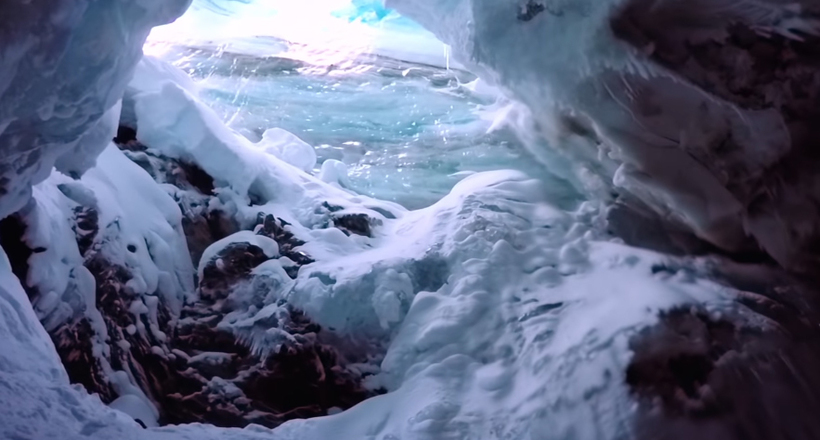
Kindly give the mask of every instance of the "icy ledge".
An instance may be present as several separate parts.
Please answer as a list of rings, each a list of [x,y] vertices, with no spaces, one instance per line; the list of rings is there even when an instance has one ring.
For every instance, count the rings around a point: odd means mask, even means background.
[[[808,272],[817,264],[818,204],[817,156],[811,152],[820,139],[816,126],[820,79],[817,51],[820,17],[816,2],[803,0],[786,3],[777,1],[525,0],[388,0],[387,4],[424,25],[453,48],[453,54],[483,77],[500,85],[530,109],[543,136],[579,164],[578,174],[591,190],[600,192],[600,184],[618,190],[619,201],[683,228],[729,253],[754,253],[760,248],[789,269]]]

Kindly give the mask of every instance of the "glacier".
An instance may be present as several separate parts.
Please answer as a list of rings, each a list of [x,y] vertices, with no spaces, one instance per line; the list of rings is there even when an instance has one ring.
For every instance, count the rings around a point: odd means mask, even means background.
[[[738,253],[762,249],[785,267],[810,272],[813,265],[814,203],[812,168],[793,163],[804,147],[817,139],[804,99],[817,96],[816,56],[800,48],[810,47],[819,32],[818,9],[814,1],[781,2],[713,1],[674,2],[629,0],[587,1],[391,0],[386,3],[419,22],[452,47],[453,53],[486,79],[500,85],[540,116],[539,128],[578,161],[594,164],[593,172],[667,222],[677,224],[724,251]],[[793,63],[763,55],[764,47],[792,56]]]
[[[463,165],[422,199],[400,198],[401,189],[362,191],[345,158],[327,156],[308,133],[292,133],[269,119],[239,121],[213,94],[236,83],[177,68],[268,56],[277,14],[264,2],[196,0],[179,22],[152,35],[147,52],[171,43],[155,56],[140,54],[150,28],[181,16],[188,1],[98,2],[15,2],[3,18],[0,147],[4,188],[0,200],[0,388],[0,437],[14,439],[78,438],[239,439],[536,439],[709,438],[812,438],[820,432],[813,421],[816,320],[811,284],[756,254],[746,262],[731,259],[758,244],[782,266],[801,272],[810,256],[811,210],[794,210],[815,195],[802,189],[811,163],[795,165],[795,125],[783,126],[787,107],[746,107],[698,83],[696,65],[665,66],[651,55],[665,56],[697,28],[703,41],[727,41],[725,23],[752,23],[758,33],[810,60],[791,43],[813,37],[812,8],[779,5],[717,8],[705,23],[682,21],[682,29],[657,29],[654,20],[679,11],[676,2],[600,1],[395,0],[388,3],[447,42],[455,59],[448,59],[440,41],[377,2],[324,2],[313,10],[320,24],[354,23],[379,57],[427,68],[410,90],[431,105],[460,105],[472,99],[463,150],[485,148],[492,163]],[[773,164],[798,174],[778,188],[790,195],[751,206],[737,200]],[[436,95],[419,84],[456,69],[473,72],[470,84],[448,76],[446,92],[462,93],[458,101]],[[495,141],[471,146],[481,132],[500,130],[527,151],[508,156]],[[668,37],[651,50],[634,51],[635,37],[619,25]],[[715,133],[736,140],[738,151],[713,147]],[[248,26],[218,29],[226,15]],[[393,91],[363,90],[365,103]],[[327,59],[305,58],[306,67],[327,67]],[[194,58],[177,59],[179,47],[194,48]],[[227,56],[210,40],[234,42]],[[410,180],[421,193],[430,173]],[[388,18],[396,28],[367,29]],[[770,83],[775,95],[791,81]],[[769,386],[748,387],[749,377]],[[342,135],[356,143],[356,129]]]

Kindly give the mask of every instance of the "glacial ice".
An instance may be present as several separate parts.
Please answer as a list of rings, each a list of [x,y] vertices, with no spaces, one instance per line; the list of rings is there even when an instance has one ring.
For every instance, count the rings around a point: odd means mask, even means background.
[[[0,147],[0,181],[3,187],[0,208],[0,217],[4,217],[22,208],[29,199],[32,186],[48,177],[54,164],[67,173],[80,173],[86,170],[116,131],[117,116],[110,111],[121,98],[124,89],[142,52],[142,46],[152,27],[167,23],[182,14],[189,4],[189,0],[148,0],[136,2],[68,1],[16,2],[4,5],[0,26],[3,37],[0,64]]]
[[[143,431],[112,413],[101,412],[99,401],[70,388],[49,342],[19,286],[14,289],[15,307],[28,331],[9,330],[5,344],[39,344],[41,353],[25,373],[37,377],[26,386],[28,395],[94,411],[75,416],[48,416],[49,423],[62,432],[79,434],[95,428],[100,436],[171,438],[250,438],[266,435],[284,439],[376,438],[524,438],[530,434],[543,438],[615,438],[624,431],[630,400],[619,376],[629,359],[628,336],[657,321],[657,312],[681,304],[703,304],[717,311],[733,308],[731,291],[683,269],[673,274],[653,274],[652,266],[670,261],[669,257],[617,244],[600,231],[600,211],[593,202],[572,213],[551,207],[538,182],[512,170],[469,175],[437,204],[416,212],[337,190],[268,155],[258,155],[242,138],[211,118],[196,98],[168,81],[156,93],[134,94],[139,129],[165,153],[185,155],[217,176],[224,176],[218,188],[240,201],[253,189],[245,170],[257,169],[253,179],[264,179],[269,187],[302,189],[294,193],[270,192],[265,208],[292,220],[315,262],[301,269],[295,283],[270,299],[272,308],[280,298],[305,311],[314,321],[344,334],[367,336],[388,346],[378,374],[371,378],[371,386],[385,387],[389,391],[342,413],[318,419],[291,421],[271,432],[256,427],[226,431],[198,426],[167,427]],[[129,200],[130,214],[122,213],[118,240],[148,236],[166,244],[182,238],[173,226],[179,219],[170,198],[141,170],[110,145],[82,181],[94,194],[74,188],[75,198],[95,199],[103,217],[114,218],[120,200]],[[313,212],[325,200],[381,219],[374,238],[347,236],[332,228],[325,230]],[[146,291],[156,287],[158,268],[172,268],[148,255],[122,258],[141,275]],[[274,311],[268,306],[234,322],[241,326]],[[27,422],[4,418],[4,430],[26,429]],[[190,268],[177,266],[173,275],[191,280]],[[22,348],[15,345],[1,355],[13,361]],[[57,171],[42,189],[63,180]],[[142,117],[156,114],[162,104],[164,118]],[[392,213],[392,219],[379,214],[379,209]],[[59,211],[50,214],[59,224]]]
[[[94,285],[86,268],[70,220],[76,208],[96,210],[100,237],[91,248],[130,270],[129,288],[139,295],[129,309],[154,321],[157,296],[177,312],[185,300],[195,301],[194,270],[180,225],[181,214],[166,185],[160,185],[109,141],[98,144],[104,132],[113,133],[110,109],[116,108],[136,59],[112,56],[87,71],[75,68],[83,59],[69,57],[71,66],[56,66],[60,82],[48,83],[36,69],[7,80],[41,82],[37,93],[50,93],[61,111],[27,109],[30,97],[8,95],[21,89],[0,87],[0,150],[5,158],[29,155],[24,166],[3,162],[3,177],[14,175],[0,215],[20,211],[31,226],[23,240],[36,250],[26,284],[41,293],[32,307],[3,250],[0,254],[0,401],[0,435],[6,438],[215,439],[502,439],[615,439],[627,435],[634,402],[622,380],[630,356],[629,337],[658,321],[658,313],[676,306],[699,304],[712,313],[737,312],[755,326],[764,326],[733,300],[736,291],[709,279],[710,258],[677,258],[628,246],[606,233],[605,211],[598,202],[586,202],[574,209],[559,208],[543,182],[512,170],[470,174],[433,206],[417,210],[355,194],[336,185],[344,174],[336,162],[324,162],[319,178],[312,175],[301,143],[295,155],[269,154],[227,126],[200,101],[189,81],[172,67],[149,57],[142,60],[123,98],[123,113],[131,116],[141,140],[161,154],[195,163],[215,178],[215,196],[239,223],[247,225],[261,210],[285,219],[315,262],[301,267],[295,280],[264,297],[264,308],[240,310],[224,322],[241,332],[279,311],[281,300],[306,312],[312,320],[345,336],[359,336],[385,352],[368,386],[388,390],[346,411],[320,418],[291,421],[272,431],[254,425],[241,430],[197,425],[140,428],[134,421],[70,383],[46,330],[83,314],[94,323],[100,360],[105,358],[104,329],[94,303]],[[536,43],[525,31],[510,31],[513,18],[491,21],[488,17],[505,17],[507,3],[406,0],[402,7],[463,54],[472,53],[494,69],[496,82],[512,89],[532,85],[546,69],[570,76],[595,67],[584,64],[582,51],[559,52],[546,66],[523,66],[510,60],[539,60],[530,51]],[[572,21],[558,21],[557,43],[580,42],[598,50],[592,58],[610,62],[623,54],[597,33],[613,2],[575,3],[589,8],[566,11],[589,19],[579,38]],[[148,26],[170,18],[183,4],[142,0],[101,6],[101,1],[89,5],[87,20],[128,7],[147,8],[158,15],[133,14],[129,23]],[[153,410],[125,371],[109,372],[122,397],[113,405],[134,417]],[[333,226],[327,205],[344,214],[365,214],[374,231],[370,236],[345,233]],[[667,203],[711,216],[733,206],[683,198]],[[78,39],[69,39],[69,52],[107,32],[78,22]],[[257,266],[257,275],[285,281],[281,258]],[[197,272],[228,242],[250,240],[246,232],[206,249]],[[147,28],[118,30],[136,52]],[[536,88],[528,103],[553,102],[561,91]],[[2,65],[23,59],[19,33]],[[279,334],[251,341],[257,351],[282,341]],[[18,141],[36,133],[49,135],[20,151]],[[210,386],[232,394],[231,385],[215,377]],[[71,154],[78,155],[55,171],[50,164]],[[79,18],[65,2],[59,18]],[[7,120],[11,113],[32,124],[23,134],[21,122]],[[274,243],[253,239],[274,257]],[[106,92],[104,97],[85,95],[92,88]],[[697,228],[700,217],[683,219]],[[482,46],[505,44],[504,51]]]
[[[536,116],[537,129],[582,168],[582,172],[629,197],[635,197],[665,223],[679,225],[726,252],[765,251],[786,268],[811,272],[815,263],[809,248],[817,231],[815,205],[813,165],[793,163],[804,145],[813,144],[812,118],[794,114],[805,93],[816,94],[817,76],[812,54],[801,55],[794,65],[761,58],[753,43],[775,44],[783,54],[805,35],[817,35],[820,24],[815,6],[811,1],[783,2],[722,1],[658,2],[635,0],[570,1],[422,0],[387,0],[387,4],[420,23],[452,47],[454,57],[525,104]],[[703,57],[709,47],[722,49]],[[763,71],[778,71],[776,80]],[[747,90],[759,91],[746,98]]]

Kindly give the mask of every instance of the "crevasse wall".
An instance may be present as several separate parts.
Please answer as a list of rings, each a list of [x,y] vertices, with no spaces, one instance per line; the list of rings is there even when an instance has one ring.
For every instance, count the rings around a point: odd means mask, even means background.
[[[93,165],[96,157],[114,136],[118,120],[118,111],[112,109],[120,99],[136,64],[141,57],[143,44],[152,27],[169,22],[182,14],[191,0],[148,0],[126,1],[90,0],[69,1],[65,0],[12,0],[3,4],[0,16],[0,139],[0,217],[4,217],[20,209],[30,197],[32,185],[44,180],[55,166],[67,174],[79,175]]]
[[[647,206],[665,222],[680,225],[729,253],[763,250],[790,269],[807,270],[815,264],[818,208],[818,196],[813,147],[820,139],[815,125],[820,84],[817,66],[818,5],[810,1],[714,1],[659,2],[636,0],[388,0],[388,4],[421,23],[452,47],[455,56],[529,106],[551,143],[578,161],[587,164],[622,194]]]

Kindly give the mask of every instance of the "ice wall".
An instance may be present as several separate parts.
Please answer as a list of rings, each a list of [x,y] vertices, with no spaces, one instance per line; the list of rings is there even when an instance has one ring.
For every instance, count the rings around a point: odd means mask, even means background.
[[[46,178],[54,165],[67,174],[80,174],[94,164],[94,159],[108,143],[115,133],[118,116],[113,108],[119,100],[137,62],[141,56],[143,43],[152,27],[169,22],[184,12],[191,0],[152,0],[130,1],[84,0],[77,1],[59,0],[13,1],[3,3],[0,18],[0,113],[0,218],[20,209],[30,197],[32,185]]]
[[[816,120],[820,81],[817,64],[818,6],[812,1],[709,1],[661,2],[637,0],[388,0],[387,4],[424,25],[452,47],[455,56],[529,106],[539,120],[539,129],[559,148],[603,178],[623,196],[639,200],[666,222],[680,225],[729,253],[755,251],[758,247],[791,269],[806,270],[814,264],[813,243],[820,234],[816,226],[818,199],[815,155],[809,152],[820,136],[812,121]]]

